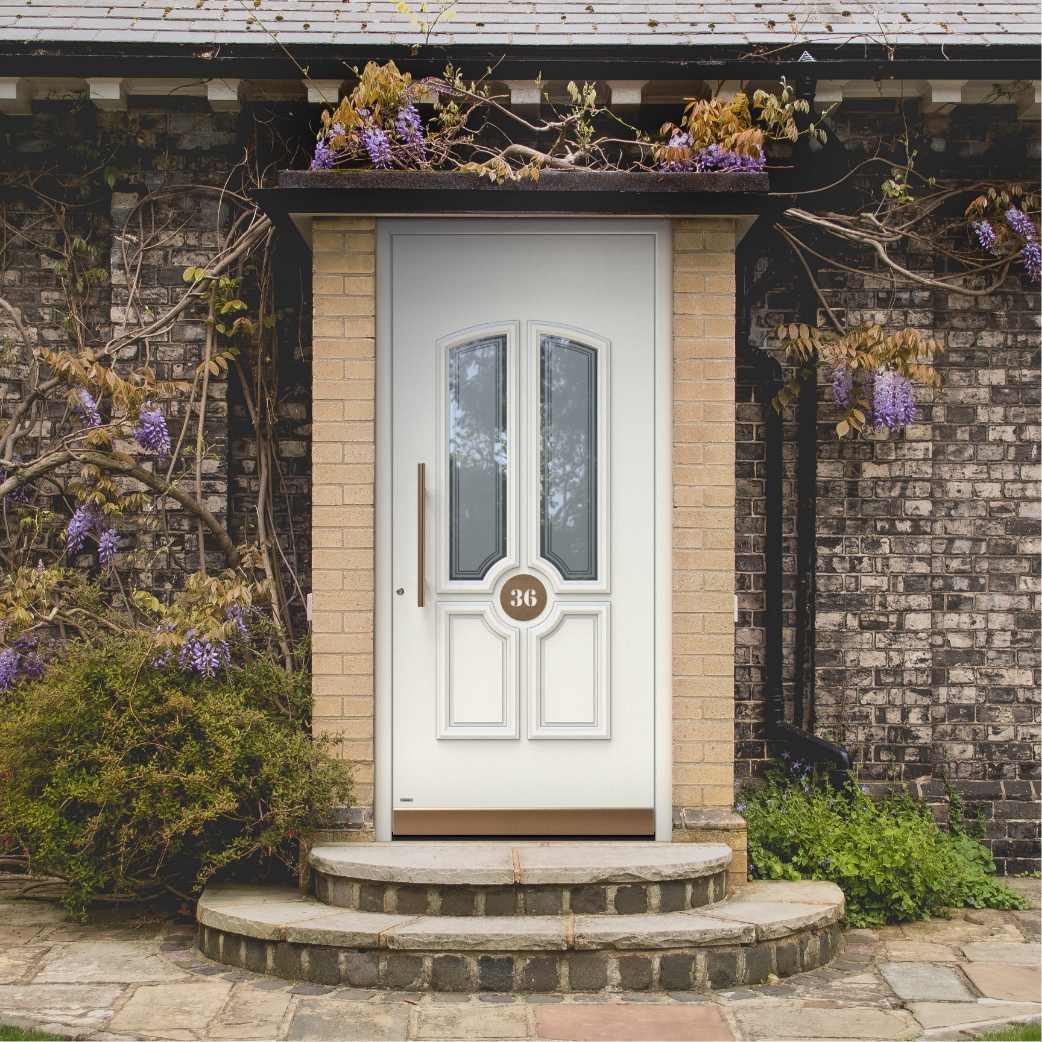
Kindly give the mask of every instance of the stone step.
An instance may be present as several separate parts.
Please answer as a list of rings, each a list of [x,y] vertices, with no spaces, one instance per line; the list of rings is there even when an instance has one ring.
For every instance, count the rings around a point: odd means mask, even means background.
[[[396,842],[392,843],[315,845],[309,856],[317,899],[326,904],[373,913],[436,916],[549,916],[678,912],[709,905],[726,898],[732,850],[723,844],[669,844],[650,842],[529,842]]]
[[[844,902],[840,888],[825,882],[758,882],[743,887],[721,903],[695,911],[625,916],[414,916],[336,909],[292,888],[231,885],[209,886],[198,903],[199,946],[210,958],[250,970],[325,984],[344,984],[358,988],[524,991],[693,990],[762,982],[772,973],[782,977],[826,963],[835,953]]]

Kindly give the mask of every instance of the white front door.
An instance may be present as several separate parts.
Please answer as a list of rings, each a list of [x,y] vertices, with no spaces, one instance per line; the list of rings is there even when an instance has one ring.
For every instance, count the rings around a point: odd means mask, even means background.
[[[656,566],[656,310],[663,222],[445,219],[381,221],[383,313],[390,321],[391,439],[391,653],[393,833],[397,834],[652,834],[655,799]]]

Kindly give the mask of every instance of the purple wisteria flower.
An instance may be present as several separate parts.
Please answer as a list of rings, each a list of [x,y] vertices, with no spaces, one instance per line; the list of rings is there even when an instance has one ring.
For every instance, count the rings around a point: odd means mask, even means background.
[[[425,138],[421,119],[418,111],[411,97],[399,110],[395,122],[395,127],[398,134],[418,159],[425,162],[426,156]]]
[[[723,150],[719,145],[715,144],[705,148],[700,149],[694,158],[694,168],[698,171],[725,171],[730,170],[761,171],[765,168],[766,157],[762,149],[757,146],[757,155],[749,155]]]
[[[0,692],[12,689],[19,679],[18,674],[19,654],[12,648],[8,648],[0,652]]]
[[[1031,282],[1039,282],[1042,269],[1042,250],[1037,242],[1030,242],[1025,245],[1021,251],[1021,257]]]
[[[873,427],[885,427],[892,432],[902,429],[914,420],[916,414],[912,384],[907,378],[893,370],[883,369],[876,374],[873,389],[872,422]]]
[[[218,668],[229,665],[231,660],[230,650],[226,641],[212,641],[206,637],[199,639],[194,628],[186,634],[177,663],[182,668],[191,668],[207,679],[213,678]]]
[[[246,613],[241,604],[230,605],[225,607],[225,614],[227,619],[234,621],[242,638],[244,643],[249,644],[249,638],[245,618]]]
[[[73,407],[84,426],[93,427],[99,426],[101,421],[97,405],[90,393],[85,388],[78,388],[76,392]]]
[[[161,456],[169,455],[171,445],[168,431],[164,416],[158,407],[153,407],[151,402],[144,402],[140,407],[140,425],[134,434],[135,439],[142,448]]]
[[[318,139],[310,169],[313,171],[320,170],[329,170],[334,168],[335,156],[334,152],[330,146],[326,137]]]
[[[101,563],[106,566],[111,566],[115,559],[118,547],[118,533],[114,527],[110,527],[103,532],[100,537],[98,543],[98,558]]]
[[[996,241],[996,233],[991,223],[987,220],[981,220],[973,223],[972,227],[974,232],[981,247],[989,251],[992,250]]]
[[[379,169],[391,168],[392,163],[392,155],[389,142],[386,133],[378,127],[369,127],[363,132],[362,139],[373,166]]]
[[[30,680],[37,679],[45,672],[47,664],[47,658],[37,655],[32,655],[24,658],[21,664],[22,671],[25,678]]]
[[[72,517],[67,528],[67,549],[69,553],[77,553],[83,546],[86,536],[100,527],[102,522],[101,513],[96,503],[88,502],[77,508]]]
[[[1006,222],[1015,232],[1028,242],[1036,241],[1036,233],[1034,225],[1029,216],[1018,209],[1012,207],[1005,212]]]
[[[841,366],[837,366],[832,372],[832,385],[834,401],[837,407],[844,410],[849,407],[853,389],[853,373]]]
[[[693,159],[676,158],[671,160],[665,161],[661,164],[661,169],[668,172],[689,172],[694,168]],[[677,149],[690,148],[692,144],[692,139],[689,133],[679,132],[672,136],[668,144],[669,149]]]

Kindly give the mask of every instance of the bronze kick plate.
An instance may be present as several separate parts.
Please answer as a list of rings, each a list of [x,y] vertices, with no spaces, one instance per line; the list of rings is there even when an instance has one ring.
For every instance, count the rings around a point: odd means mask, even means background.
[[[393,833],[397,836],[503,835],[508,836],[596,835],[601,836],[654,836],[654,810],[650,808],[577,808],[573,809],[396,809],[393,813]]]

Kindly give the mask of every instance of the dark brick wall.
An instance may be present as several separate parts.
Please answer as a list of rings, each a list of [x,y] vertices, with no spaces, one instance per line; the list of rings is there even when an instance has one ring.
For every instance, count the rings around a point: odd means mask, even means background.
[[[982,816],[994,857],[1003,871],[1022,871],[1039,865],[1039,301],[1037,288],[1018,275],[1001,294],[977,300],[928,288],[896,293],[879,275],[872,257],[846,257],[856,272],[821,273],[829,305],[850,326],[872,317],[896,329],[911,325],[943,342],[942,389],[921,394],[918,421],[899,437],[838,441],[830,391],[819,387],[816,571],[814,662],[806,674],[814,692],[804,721],[854,754],[862,780],[906,782],[944,817],[944,776],[951,778],[971,821]],[[737,566],[741,615],[736,644],[736,735],[739,775],[756,774],[769,752],[762,736],[764,471],[761,390],[738,371]],[[1038,127],[1015,122],[1011,110],[966,108],[925,121],[917,138],[928,173],[1037,179]],[[785,670],[788,718],[792,719],[795,617],[795,529],[796,415],[794,406],[785,422]],[[846,148],[857,156],[884,135],[895,111],[844,106],[833,123]],[[798,301],[790,284],[768,295],[754,315],[754,338],[792,315]],[[921,253],[906,257],[907,266],[930,274],[944,269],[942,259]]]
[[[134,98],[127,112],[101,112],[77,99],[38,104],[33,117],[0,117],[0,167],[8,174],[27,167],[35,176],[54,169],[65,178],[111,160],[119,176],[113,192],[94,174],[89,199],[75,199],[75,229],[90,242],[111,278],[100,287],[92,316],[100,339],[141,320],[129,302],[123,235],[130,245],[152,232],[162,241],[130,275],[140,304],[157,312],[180,299],[185,266],[204,263],[228,224],[228,209],[220,205],[218,192],[242,187],[234,168],[249,145],[259,167],[292,153],[296,137],[312,115],[306,106],[248,109],[241,113],[213,113],[203,99],[187,98],[142,105]],[[288,310],[278,329],[279,367],[286,381],[280,398],[275,506],[283,548],[304,587],[299,595],[286,567],[281,578],[293,599],[294,624],[302,624],[310,563],[310,330],[306,283],[296,242],[282,242],[277,254],[276,307]],[[256,483],[251,430],[236,374],[222,372],[210,380],[205,424],[202,492],[205,503],[238,541],[256,538]],[[160,594],[178,588],[199,563],[198,522],[172,501],[145,509],[151,524],[124,523],[117,567],[136,584]],[[2,294],[20,313],[33,341],[56,347],[73,345],[60,323],[65,300],[53,268],[56,251],[32,248],[7,232]],[[192,381],[205,352],[205,312],[199,309],[186,313],[170,330],[122,352],[116,364],[123,371],[150,364],[160,379]],[[5,220],[14,228],[27,228],[41,244],[59,238],[56,221],[9,177],[1,190]],[[185,444],[194,448],[198,412],[186,417],[187,400],[169,402],[166,409],[172,441],[176,442],[186,421]],[[208,537],[205,556],[211,572],[224,568],[224,557]],[[16,382],[0,385],[7,403],[18,400],[22,389]],[[158,193],[154,209],[134,210],[148,192]],[[184,486],[194,493],[191,475]]]

